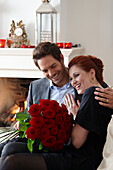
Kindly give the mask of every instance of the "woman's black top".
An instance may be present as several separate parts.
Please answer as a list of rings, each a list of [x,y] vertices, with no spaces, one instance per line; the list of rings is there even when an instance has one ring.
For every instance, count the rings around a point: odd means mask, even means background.
[[[102,159],[102,153],[103,149],[106,139],[107,130],[108,122],[109,124],[111,117],[112,112],[113,114],[113,110],[99,105],[99,102],[93,97],[95,97],[94,92],[96,87],[91,87],[87,89],[86,89],[82,97],[82,98],[79,110],[78,109],[77,115],[75,121],[75,123],[79,124],[82,127],[88,130],[89,132],[88,136],[86,141],[80,149],[76,149],[72,144],[70,147],[70,151],[72,155],[73,156],[74,156],[78,163],[77,164],[80,165],[80,162],[84,162],[81,160],[90,160],[95,167],[97,168],[100,163]],[[76,162],[75,165],[76,166]],[[76,167],[74,168],[76,169]]]

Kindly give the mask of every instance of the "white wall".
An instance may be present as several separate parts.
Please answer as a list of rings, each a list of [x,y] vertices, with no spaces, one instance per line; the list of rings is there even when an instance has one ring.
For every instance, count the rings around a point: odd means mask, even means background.
[[[51,0],[51,4],[54,6],[58,13],[58,41],[70,41],[74,43],[81,43],[86,49],[86,54],[89,54],[94,55],[102,59],[104,63],[105,67],[104,76],[105,81],[110,85],[113,85],[113,76],[112,78],[113,70],[113,34],[113,0]],[[7,38],[9,33],[11,21],[14,19],[16,23],[17,22],[22,19],[24,24],[26,25],[26,29],[30,40],[34,45],[35,39],[35,13],[36,9],[40,6],[41,2],[42,4],[41,0],[0,0],[0,38]]]
[[[113,85],[113,33],[113,0],[69,0],[62,0],[61,9],[62,9],[61,20],[61,40],[66,41],[71,41],[74,43],[81,43],[86,49],[86,53],[89,54],[96,56],[100,58],[101,58],[104,63],[104,79],[109,85]]]
[[[42,0],[0,0],[0,38],[8,38],[8,34],[9,36],[11,26],[10,25],[12,20],[14,20],[16,24],[21,20],[22,20],[26,27],[26,31],[30,40],[32,44],[35,44],[35,29],[36,11],[42,3]],[[53,7],[57,10],[58,14],[58,32],[59,32],[60,16],[59,17],[60,13],[59,11],[60,9],[60,0],[52,0],[51,3]],[[59,33],[58,34],[59,37]]]

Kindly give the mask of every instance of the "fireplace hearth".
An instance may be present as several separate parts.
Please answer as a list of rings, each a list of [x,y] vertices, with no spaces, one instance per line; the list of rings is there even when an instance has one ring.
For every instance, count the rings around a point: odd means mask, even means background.
[[[12,119],[14,116],[16,112],[16,111],[20,111],[20,110],[24,109],[24,101],[26,100],[28,93],[29,85],[31,81],[35,80],[37,79],[31,78],[0,78],[0,126],[7,126],[12,124]]]

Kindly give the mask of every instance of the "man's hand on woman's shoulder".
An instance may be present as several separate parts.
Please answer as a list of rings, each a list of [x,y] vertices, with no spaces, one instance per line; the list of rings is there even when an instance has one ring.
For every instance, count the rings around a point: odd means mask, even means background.
[[[98,100],[99,100],[99,104],[106,107],[113,109],[113,89],[109,87],[105,88],[96,88],[96,91],[94,92],[95,96],[95,99]]]

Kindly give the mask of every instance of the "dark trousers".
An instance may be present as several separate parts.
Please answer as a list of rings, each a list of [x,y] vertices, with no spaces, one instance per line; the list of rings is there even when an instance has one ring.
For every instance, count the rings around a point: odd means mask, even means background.
[[[29,151],[27,147],[27,140],[28,139],[24,138],[17,137],[17,138],[10,140],[9,140],[5,142],[0,144],[0,155],[3,156],[7,156],[14,153],[18,153],[25,152],[26,153],[27,152],[28,154]]]

